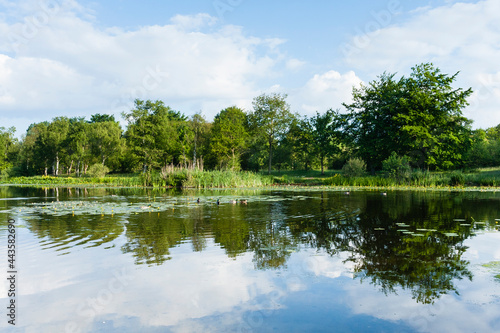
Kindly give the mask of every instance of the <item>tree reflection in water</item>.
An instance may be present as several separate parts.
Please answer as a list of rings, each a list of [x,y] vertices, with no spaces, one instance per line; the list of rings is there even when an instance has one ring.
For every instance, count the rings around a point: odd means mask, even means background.
[[[494,228],[494,220],[498,215],[495,194],[435,192],[390,192],[386,197],[374,192],[353,192],[348,196],[338,191],[284,192],[266,193],[284,200],[258,200],[258,195],[246,205],[221,205],[199,204],[168,211],[109,216],[89,215],[75,216],[42,214],[26,220],[27,227],[44,241],[55,246],[67,245],[68,251],[77,246],[97,246],[112,242],[124,233],[126,240],[121,246],[122,252],[133,254],[136,264],[160,265],[171,259],[171,248],[187,243],[191,244],[193,251],[204,251],[210,238],[225,251],[227,256],[236,260],[242,254],[253,251],[255,269],[285,269],[287,261],[293,252],[308,248],[324,251],[333,256],[343,252],[354,265],[354,276],[362,282],[368,281],[386,293],[397,293],[399,288],[409,290],[416,301],[422,303],[432,303],[443,294],[456,292],[455,281],[462,278],[473,279],[467,262],[461,258],[466,250],[463,242],[474,234],[475,228]],[[63,191],[58,191],[58,200],[72,199]],[[25,189],[15,195],[35,196]],[[476,224],[475,221],[488,221],[484,224]]]

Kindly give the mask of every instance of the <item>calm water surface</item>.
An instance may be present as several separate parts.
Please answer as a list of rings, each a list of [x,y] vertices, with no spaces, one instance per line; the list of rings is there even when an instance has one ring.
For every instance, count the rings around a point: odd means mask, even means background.
[[[20,332],[500,332],[500,192],[478,192],[389,191],[385,196],[378,191],[341,191],[317,189],[180,192],[161,190],[65,188],[43,189],[0,186],[0,246],[2,275],[7,275],[7,220],[16,219],[18,283],[16,329],[6,323],[7,283],[3,277],[0,292],[2,312],[0,330]],[[247,199],[249,204],[233,204],[232,199]]]

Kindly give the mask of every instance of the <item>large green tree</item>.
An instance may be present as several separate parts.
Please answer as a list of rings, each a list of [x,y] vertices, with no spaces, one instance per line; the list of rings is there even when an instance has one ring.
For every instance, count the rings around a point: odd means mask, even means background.
[[[99,162],[105,165],[105,162],[111,157],[122,152],[124,147],[124,142],[122,136],[122,130],[120,124],[112,120],[107,121],[103,121],[91,123],[89,127],[90,131],[89,136],[92,151],[94,156],[98,157]]]
[[[47,172],[48,155],[47,150],[43,147],[42,138],[46,137],[46,133],[49,123],[46,121],[39,123],[34,123],[30,125],[22,139],[19,161],[22,172],[26,175],[32,175],[44,173],[46,176]]]
[[[144,173],[154,167],[158,167],[179,160],[179,156],[183,151],[183,140],[179,137],[186,134],[180,129],[184,128],[186,121],[186,117],[179,112],[173,110],[161,101],[148,101],[135,100],[135,109],[121,115],[128,121],[128,125],[125,135],[126,140],[134,158],[140,161]]]
[[[13,166],[14,161],[13,150],[16,144],[16,139],[14,138],[15,128],[11,126],[8,130],[3,127],[0,127],[0,171],[7,169]]]
[[[68,133],[70,126],[70,119],[66,117],[57,117],[52,120],[52,122],[48,125],[47,132],[43,133],[47,136],[44,138],[45,146],[48,152],[49,158],[53,163],[52,168],[53,175],[59,175],[59,170],[60,162],[64,154],[66,147],[66,141]]]
[[[467,99],[472,93],[471,89],[454,88],[452,85],[458,74],[450,75],[444,74],[430,63],[414,66],[410,75],[396,80],[394,74],[384,73],[376,80],[365,86],[353,89],[353,103],[344,105],[349,111],[350,131],[362,157],[372,169],[380,168],[382,162],[394,152],[401,156],[409,154],[414,165],[422,168],[445,169],[461,166],[461,161],[470,144],[470,121],[461,114],[463,109],[467,104]]]
[[[89,129],[90,125],[82,118],[71,118],[65,145],[67,158],[69,160],[68,173],[71,173],[74,165],[78,176],[85,172],[89,164],[91,155],[90,153],[89,140]]]
[[[341,129],[343,124],[342,119],[336,110],[331,109],[323,114],[318,113],[310,120],[312,127],[312,137],[315,150],[320,160],[321,169],[321,173],[324,174],[324,164],[326,157],[330,156],[340,151],[340,146],[342,139]]]
[[[194,167],[197,167],[203,169],[203,155],[207,153],[208,148],[210,132],[211,128],[211,124],[207,122],[201,112],[199,112],[194,114],[191,118],[189,122],[193,136],[193,144],[192,153],[193,159],[192,163]]]
[[[268,150],[268,173],[271,174],[273,151],[276,145],[282,140],[289,129],[294,116],[290,111],[290,106],[287,104],[286,99],[287,95],[274,93],[269,95],[263,94],[253,99],[253,112],[249,116],[249,122],[252,130],[255,135],[260,137],[265,140]]]
[[[210,150],[213,155],[219,168],[229,167],[233,170],[237,170],[240,169],[240,157],[246,145],[248,134],[246,126],[247,120],[247,116],[244,111],[239,108],[232,106],[221,111],[215,116],[212,128],[212,134],[210,140]]]

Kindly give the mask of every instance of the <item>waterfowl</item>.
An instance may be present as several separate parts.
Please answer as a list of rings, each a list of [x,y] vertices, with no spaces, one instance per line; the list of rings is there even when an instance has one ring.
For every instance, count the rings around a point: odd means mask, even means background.
[[[237,200],[233,199],[231,201],[232,204],[237,204]]]
[[[198,198],[197,201],[197,203],[200,203],[200,198]]]
[[[242,204],[246,204],[249,202],[245,199],[246,200],[241,199],[240,198],[240,203]]]
[[[383,196],[387,196],[387,193],[386,192],[382,192],[381,195]]]
[[[220,205],[220,199],[218,197],[216,204],[217,202],[217,205]]]
[[[346,195],[350,195],[350,191],[347,191],[343,193]]]

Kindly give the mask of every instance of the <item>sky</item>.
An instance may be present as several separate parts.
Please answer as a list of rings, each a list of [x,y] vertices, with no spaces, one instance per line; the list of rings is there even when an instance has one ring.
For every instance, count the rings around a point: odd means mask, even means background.
[[[334,109],[345,110],[341,103],[351,103],[352,89],[375,80],[384,72],[396,73],[396,77],[409,74],[414,65],[430,62],[450,76],[459,72],[453,87],[474,90],[464,115],[474,121],[473,128],[486,128],[500,124],[500,1],[402,0],[315,1],[289,0],[264,1],[258,0],[147,0],[143,1],[129,0],[90,1],[86,0],[0,0],[0,127],[16,127],[16,137],[22,137],[29,125],[59,116],[90,118],[93,113],[112,114],[125,125],[120,113],[133,110],[135,99],[162,100],[166,105],[189,116],[201,112],[209,122],[222,109],[235,105],[250,112],[253,98],[264,93],[285,93],[292,112],[308,116]]]

